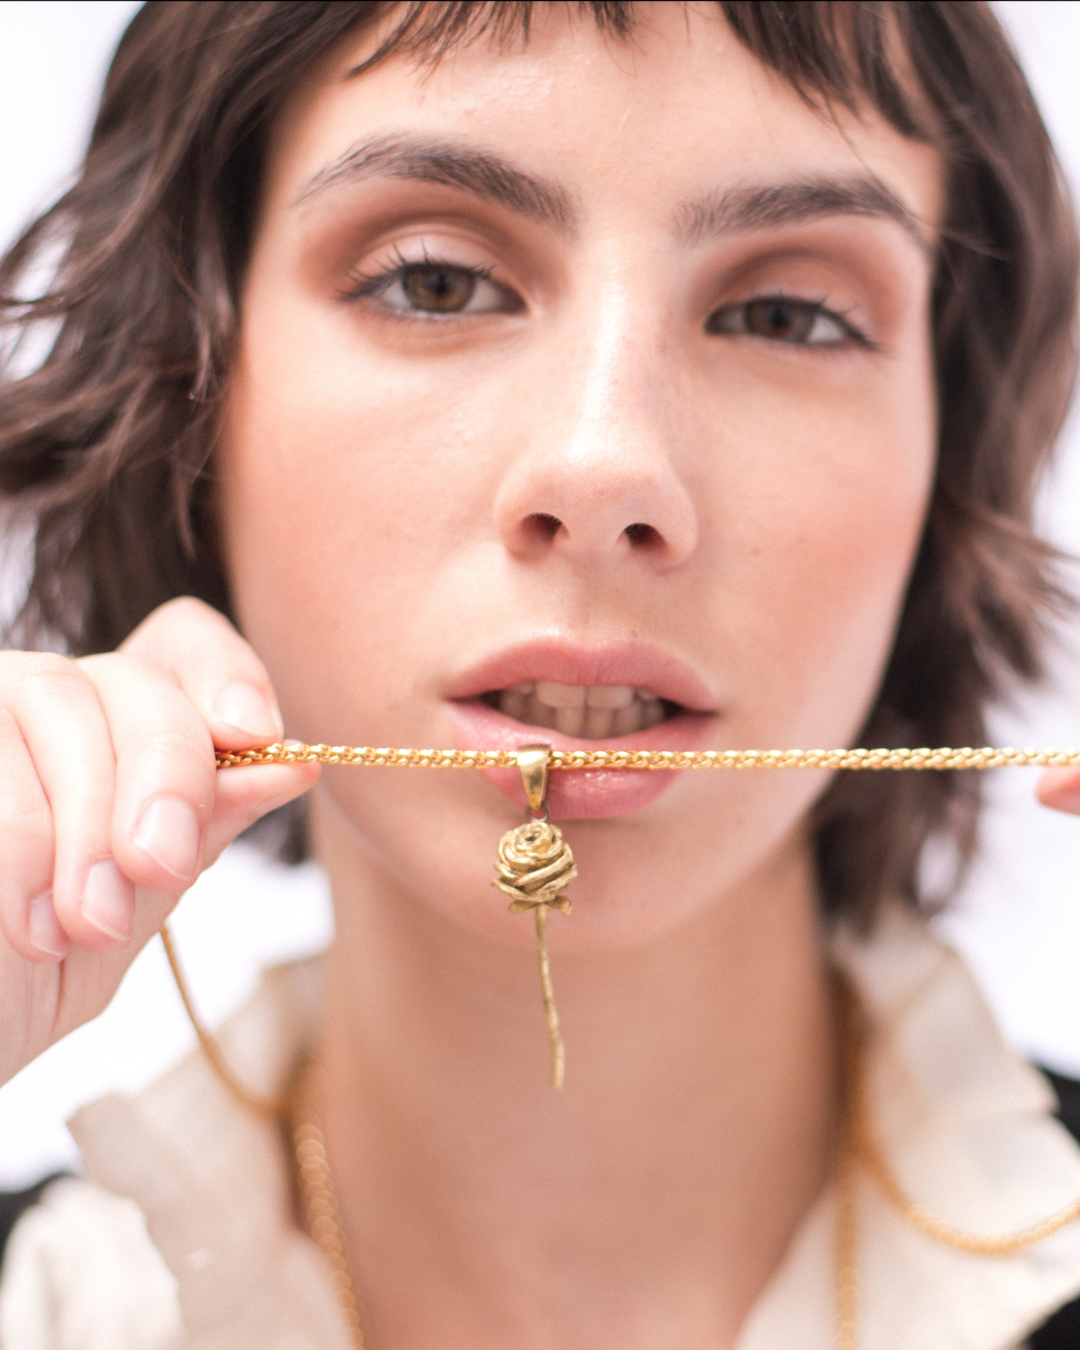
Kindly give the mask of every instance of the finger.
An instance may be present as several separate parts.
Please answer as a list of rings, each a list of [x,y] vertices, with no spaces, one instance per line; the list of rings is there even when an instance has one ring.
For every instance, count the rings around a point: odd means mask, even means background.
[[[285,731],[274,690],[262,662],[226,618],[201,602],[185,596],[159,607],[130,636],[120,649],[166,671],[191,699],[209,729],[215,745],[221,749],[242,749],[281,740]]]
[[[0,833],[4,841],[3,867],[0,871],[0,929],[11,947],[24,959],[36,962],[54,962],[65,956],[70,942],[57,920],[52,899],[54,840],[51,810],[16,720],[6,709],[0,709]]]
[[[241,749],[282,739],[284,733],[280,710],[268,674],[255,652],[220,613],[187,596],[161,606],[131,635],[123,649],[168,671],[199,711],[210,730],[216,749]],[[252,771],[231,769],[219,778],[215,812],[206,846],[205,866],[214,860],[232,839],[263,815],[309,790],[322,771],[317,765],[265,766]]]
[[[209,730],[189,698],[162,669],[127,656],[90,657],[80,663],[95,686],[110,729],[117,762],[112,839],[113,853],[125,874],[146,890],[172,894],[186,889],[234,837],[264,814],[308,789],[318,776],[306,765],[218,771]]]
[[[1041,775],[1036,791],[1037,799],[1045,806],[1080,816],[1080,768],[1050,768]]]
[[[103,1011],[115,993],[124,974],[145,943],[161,926],[177,899],[139,891],[137,899],[136,924],[132,941],[125,948],[97,954],[72,945],[63,961],[47,965],[24,959],[12,946],[0,941],[0,989],[3,1001],[3,1034],[0,1038],[0,1085],[6,1082],[50,1046]]]
[[[288,803],[309,790],[318,779],[322,767],[316,764],[282,764],[254,767],[229,768],[218,771],[216,807],[205,845],[205,865],[209,866],[235,837],[267,813]]]
[[[111,842],[115,763],[109,730],[94,687],[74,662],[51,654],[11,653],[0,666],[0,702],[6,705],[17,723],[51,813],[54,833],[53,906],[63,930],[75,943],[95,952],[122,947],[131,937],[134,907],[134,887],[113,859]]]
[[[107,722],[116,759],[116,784],[111,827],[112,853],[125,875],[145,890],[177,895],[193,883],[201,869],[205,833],[213,814],[216,789],[215,757],[210,733],[196,709],[167,673],[155,666],[125,655],[84,658],[79,664],[95,688]]]

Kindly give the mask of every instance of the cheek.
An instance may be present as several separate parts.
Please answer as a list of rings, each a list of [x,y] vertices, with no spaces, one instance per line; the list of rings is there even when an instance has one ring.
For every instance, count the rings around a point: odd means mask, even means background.
[[[441,394],[375,362],[359,362],[338,343],[319,346],[316,325],[309,344],[296,338],[297,328],[265,321],[250,323],[253,334],[238,359],[218,461],[228,570],[240,625],[267,664],[293,735],[316,740],[331,738],[375,740],[390,733],[366,713],[371,709],[388,710],[407,701],[428,664],[423,653],[446,613],[446,576],[467,572],[480,538],[490,531],[490,504],[495,492],[490,448],[463,381],[443,382]],[[291,332],[287,345],[272,340],[275,331]],[[398,726],[399,737],[431,735]]]
[[[441,360],[434,375],[431,362],[402,360],[360,336],[361,327],[347,306],[315,304],[305,294],[264,282],[255,286],[230,404],[224,458],[234,498],[245,497],[293,543],[297,522],[307,531],[303,549],[281,548],[281,566],[334,577],[339,588],[362,576],[369,601],[375,588],[387,596],[429,570],[433,559],[447,557],[489,517],[494,485],[491,439],[484,429],[498,420],[498,409],[485,406],[484,395],[505,385],[508,372],[489,360],[480,379],[466,358]]]
[[[922,527],[934,471],[936,420],[928,355],[916,351],[908,371],[855,394],[842,388],[787,402],[782,396],[758,405],[756,436],[741,428],[740,444],[761,447],[752,457],[744,449],[723,514],[728,521],[731,583],[730,604],[753,677],[743,688],[760,736],[771,728],[770,744],[851,743],[872,704],[891,644]]]

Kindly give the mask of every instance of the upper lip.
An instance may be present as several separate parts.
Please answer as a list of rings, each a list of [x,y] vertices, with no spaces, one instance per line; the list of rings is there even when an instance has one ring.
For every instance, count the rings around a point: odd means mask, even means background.
[[[715,713],[717,701],[701,679],[686,663],[648,644],[633,642],[613,642],[589,646],[562,639],[550,638],[526,642],[487,657],[452,680],[445,696],[460,701],[529,681],[546,680],[567,685],[626,685],[645,689],[660,698],[680,705],[692,712]]]

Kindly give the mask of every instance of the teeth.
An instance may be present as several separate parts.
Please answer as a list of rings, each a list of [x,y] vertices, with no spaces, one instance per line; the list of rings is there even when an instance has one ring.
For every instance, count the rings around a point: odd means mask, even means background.
[[[584,706],[578,707],[560,707],[555,710],[555,725],[557,730],[566,735],[573,736],[579,736],[584,726],[586,715]]]
[[[528,698],[525,720],[533,725],[555,729],[556,710],[543,702],[534,694]]]
[[[499,710],[504,714],[518,721],[525,721],[528,699],[518,686],[503,690],[499,698]]]
[[[631,686],[571,686],[551,681],[537,681],[534,686],[528,687],[542,703],[555,708],[578,708],[583,706],[605,709],[616,709],[629,707],[637,696],[643,701],[656,699],[656,695],[636,690]]]
[[[571,686],[549,681],[537,681],[535,685],[535,697],[541,702],[553,708],[562,709],[582,708],[586,701],[586,688],[582,686]]]
[[[609,737],[612,733],[612,729],[614,713],[612,709],[592,706],[587,708],[585,722],[584,734],[587,738],[596,739],[603,739]]]
[[[613,716],[613,734],[617,736],[629,734],[640,730],[643,724],[643,706],[636,702],[628,707],[617,709]]]
[[[585,689],[585,702],[588,707],[599,709],[618,709],[630,706],[634,699],[635,691],[631,686],[592,686]]]
[[[665,716],[662,701],[653,692],[629,686],[573,686],[542,680],[521,683],[502,690],[498,696],[498,706],[501,712],[517,721],[538,727],[556,729],[567,736],[603,739],[631,734],[658,724]]]

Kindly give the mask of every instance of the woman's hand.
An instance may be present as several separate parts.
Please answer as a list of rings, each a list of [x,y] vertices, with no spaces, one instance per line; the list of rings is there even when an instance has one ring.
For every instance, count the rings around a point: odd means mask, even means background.
[[[243,749],[281,739],[282,725],[274,693],[261,662],[225,619],[199,601],[181,598],[156,609],[115,654],[73,660],[43,653],[0,652],[0,1083],[5,1081],[50,1045],[103,1010],[135,956],[160,928],[180,896],[236,835],[262,815],[305,792],[318,777],[317,765],[279,765],[216,771],[214,749]]]
[[[1080,768],[1053,768],[1045,771],[1040,777],[1036,792],[1037,799],[1045,806],[1080,816]]]

